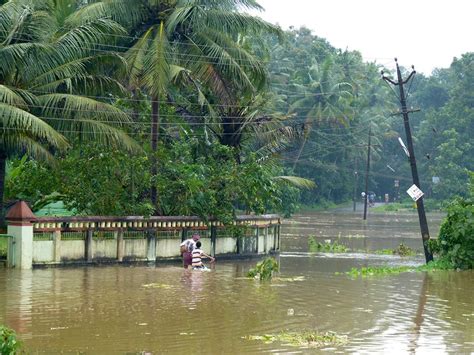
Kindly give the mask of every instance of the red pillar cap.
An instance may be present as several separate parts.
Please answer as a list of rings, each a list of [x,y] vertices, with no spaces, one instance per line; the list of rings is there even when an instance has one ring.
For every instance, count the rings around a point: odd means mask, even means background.
[[[7,221],[12,222],[16,224],[18,223],[23,224],[28,224],[31,222],[36,221],[36,217],[31,210],[25,201],[18,201],[12,206],[5,217]]]

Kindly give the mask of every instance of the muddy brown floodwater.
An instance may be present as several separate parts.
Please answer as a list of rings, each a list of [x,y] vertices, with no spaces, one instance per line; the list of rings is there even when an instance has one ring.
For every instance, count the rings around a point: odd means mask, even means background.
[[[471,353],[474,348],[474,275],[473,271],[453,272],[411,272],[375,278],[355,279],[336,273],[347,271],[352,267],[366,265],[415,265],[423,263],[423,256],[404,258],[392,256],[356,253],[334,254],[308,254],[308,235],[348,242],[355,250],[387,248],[398,245],[400,241],[415,247],[420,240],[416,214],[371,215],[366,224],[360,222],[360,216],[349,214],[311,213],[285,221],[283,228],[279,279],[264,283],[244,278],[245,274],[257,261],[219,261],[211,272],[184,271],[178,265],[89,267],[38,269],[27,271],[0,269],[0,323],[14,328],[23,342],[27,353],[89,353],[93,354],[184,353],[230,354],[247,353],[314,353],[326,351],[348,353]],[[258,340],[249,340],[248,336],[292,332],[301,332],[307,330],[336,333],[347,338],[347,344],[323,347],[318,349],[297,347],[281,342],[265,343]],[[431,235],[436,235],[442,215],[429,215]]]

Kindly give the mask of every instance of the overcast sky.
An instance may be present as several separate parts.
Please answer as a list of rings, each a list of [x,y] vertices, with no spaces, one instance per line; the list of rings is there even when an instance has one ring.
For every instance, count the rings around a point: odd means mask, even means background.
[[[265,8],[265,12],[256,14],[271,23],[277,23],[286,29],[290,26],[298,27],[305,26],[311,29],[315,35],[325,38],[337,48],[361,51],[365,60],[393,67],[393,58],[397,57],[400,65],[407,67],[414,65],[416,70],[429,75],[434,68],[449,67],[453,58],[474,50],[474,0],[306,0],[258,0],[259,4]]]

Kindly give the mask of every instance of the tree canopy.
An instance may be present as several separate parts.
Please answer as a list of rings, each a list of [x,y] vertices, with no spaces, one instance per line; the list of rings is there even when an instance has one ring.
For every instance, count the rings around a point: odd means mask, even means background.
[[[347,201],[362,191],[362,168],[366,162],[368,137],[370,131],[373,151],[369,185],[375,194],[397,196],[396,179],[402,192],[412,184],[409,165],[398,139],[404,139],[403,121],[397,112],[397,97],[381,79],[380,70],[390,71],[377,63],[366,63],[357,51],[340,50],[305,28],[284,31],[244,11],[261,9],[254,0],[93,1],[11,0],[0,6],[0,175],[2,191],[6,177],[6,200],[24,198],[37,207],[56,198],[80,214],[192,214],[229,221],[239,211],[259,213],[271,211],[293,212],[299,203],[311,204]],[[408,92],[409,105],[422,110],[410,115],[423,189],[430,198],[445,200],[455,195],[466,196],[469,171],[474,170],[473,151],[473,53],[467,53],[452,62],[451,68],[435,70],[429,78],[418,74]]]

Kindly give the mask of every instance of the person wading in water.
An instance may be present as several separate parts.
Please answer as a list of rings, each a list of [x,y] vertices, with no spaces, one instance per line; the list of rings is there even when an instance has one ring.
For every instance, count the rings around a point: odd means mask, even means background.
[[[211,261],[211,263],[215,261],[215,258],[205,253],[200,249],[201,247],[201,242],[197,241],[195,247],[192,252],[192,269],[195,270],[203,270],[208,268],[202,263],[202,258],[209,258]]]
[[[193,234],[192,237],[184,241],[180,244],[180,250],[183,260],[183,265],[186,270],[192,263],[192,252],[196,247],[196,242],[201,239],[199,234]]]

